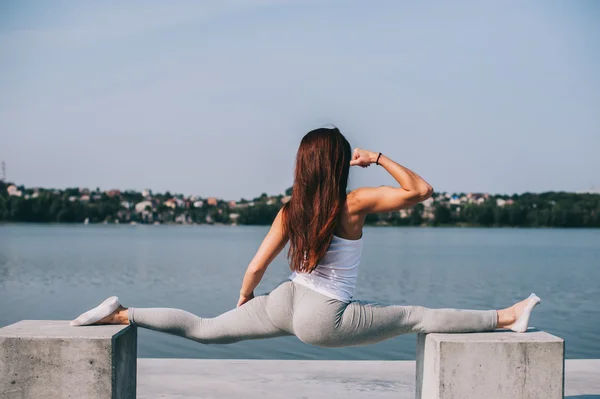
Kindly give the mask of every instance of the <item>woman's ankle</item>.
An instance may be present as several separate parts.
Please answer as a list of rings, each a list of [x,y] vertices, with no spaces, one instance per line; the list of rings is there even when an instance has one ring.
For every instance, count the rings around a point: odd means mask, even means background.
[[[498,328],[502,328],[507,327],[513,324],[516,320],[516,316],[514,311],[512,307],[500,310],[497,311],[497,326]]]
[[[120,306],[116,313],[115,317],[118,324],[130,325],[129,320],[128,308],[123,308],[125,307]]]
[[[122,324],[129,325],[128,313],[128,309],[121,306],[118,307],[113,313],[93,324],[106,325],[106,324],[113,325],[118,325]]]

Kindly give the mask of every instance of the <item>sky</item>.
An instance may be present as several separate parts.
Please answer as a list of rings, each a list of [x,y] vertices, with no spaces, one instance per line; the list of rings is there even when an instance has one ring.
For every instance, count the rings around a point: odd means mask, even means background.
[[[7,180],[28,186],[142,189],[235,199],[280,193],[292,184],[294,159],[301,137],[310,130],[331,124],[338,126],[353,146],[381,152],[422,175],[437,191],[506,193],[539,192],[552,190],[581,191],[600,185],[600,3],[593,1],[482,2],[478,1],[437,2],[296,0],[116,1],[7,1],[0,2],[0,159],[6,163]],[[349,188],[395,183],[381,168],[352,169]]]

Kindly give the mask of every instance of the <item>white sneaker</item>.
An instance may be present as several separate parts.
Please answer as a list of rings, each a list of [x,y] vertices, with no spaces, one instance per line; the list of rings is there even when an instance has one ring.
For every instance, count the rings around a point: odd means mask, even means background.
[[[80,326],[91,325],[108,316],[118,309],[120,304],[117,296],[111,296],[105,300],[98,306],[82,314],[78,317],[70,322],[70,326]]]

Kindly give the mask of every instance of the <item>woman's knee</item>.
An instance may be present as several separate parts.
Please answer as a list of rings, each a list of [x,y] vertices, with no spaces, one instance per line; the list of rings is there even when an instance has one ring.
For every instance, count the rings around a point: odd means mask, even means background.
[[[414,332],[419,333],[426,332],[428,323],[427,321],[428,317],[429,309],[422,306],[409,306],[408,308],[406,324],[410,332]]]
[[[414,306],[411,312],[411,321],[414,326],[413,328],[414,332],[423,333],[429,333],[443,331],[446,325],[450,320],[447,318],[452,315],[446,311],[448,309],[434,309],[418,306]]]

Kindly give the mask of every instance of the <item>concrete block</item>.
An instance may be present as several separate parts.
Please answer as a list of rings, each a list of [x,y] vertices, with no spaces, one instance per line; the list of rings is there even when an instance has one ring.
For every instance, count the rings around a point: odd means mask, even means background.
[[[66,398],[107,399],[134,399],[136,394],[137,332],[135,327],[120,325],[70,327],[67,321],[25,320],[0,329],[0,399],[42,398],[47,399]]]
[[[518,334],[508,331],[500,331],[485,333],[457,334],[418,334],[417,341],[416,399],[506,399],[562,399],[564,383],[564,340],[544,332],[530,329],[527,333]]]

